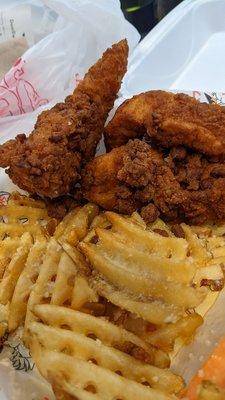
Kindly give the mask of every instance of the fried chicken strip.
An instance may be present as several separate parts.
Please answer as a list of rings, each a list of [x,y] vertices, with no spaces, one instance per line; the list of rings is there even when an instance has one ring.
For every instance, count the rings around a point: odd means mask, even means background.
[[[156,217],[159,215],[158,208],[164,214],[176,218],[177,209],[177,205],[184,202],[184,198],[180,192],[180,186],[169,168],[164,161],[162,155],[159,151],[153,149],[147,144],[137,139],[133,141],[131,139],[126,145],[113,149],[111,152],[98,157],[88,163],[83,173],[83,179],[82,184],[84,197],[98,204],[102,207],[108,210],[114,210],[123,213],[129,214],[145,205],[152,203],[151,209]]]
[[[18,135],[15,140],[11,140],[0,146],[0,166],[7,169],[6,171],[14,183],[31,194],[37,194],[53,198],[69,193],[74,184],[79,181],[81,168],[87,160],[94,156],[97,144],[101,137],[107,116],[113,105],[127,67],[128,47],[127,40],[123,40],[104,53],[101,59],[93,66],[89,70],[72,95],[67,97],[64,103],[57,104],[51,109],[43,112],[39,115],[33,131],[27,139],[25,135]]]
[[[84,197],[108,210],[115,210],[128,215],[137,209],[141,210],[142,217],[148,222],[152,222],[160,215],[167,220],[180,222],[186,220],[190,223],[197,224],[220,221],[225,219],[225,163],[214,163],[209,161],[200,154],[190,154],[183,148],[175,148],[166,154],[160,150],[156,150],[140,140],[131,140],[125,145],[114,149],[110,152],[95,159],[88,163],[84,171],[82,184]]]
[[[108,150],[126,143],[131,138],[141,138],[146,135],[152,143],[168,148],[168,147],[182,145],[201,152],[207,155],[220,156],[225,156],[225,108],[215,104],[211,104],[201,103],[195,99],[187,95],[181,94],[174,94],[162,91],[150,91],[133,97],[133,98],[124,102],[118,109],[114,117],[109,123],[105,129],[105,142]]]

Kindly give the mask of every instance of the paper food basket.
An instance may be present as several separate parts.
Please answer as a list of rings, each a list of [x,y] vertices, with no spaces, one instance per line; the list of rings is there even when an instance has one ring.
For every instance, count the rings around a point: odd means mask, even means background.
[[[94,37],[88,37],[86,43],[90,56],[86,63],[82,43],[82,35],[78,35],[64,50],[54,58],[49,73],[42,73],[48,70],[44,64],[41,71],[32,57],[33,47],[14,66],[0,85],[0,143],[14,137],[18,133],[29,133],[33,128],[37,115],[43,110],[62,100],[74,88],[76,81],[99,56],[104,49],[124,36],[128,37],[131,49],[128,71],[126,75],[115,107],[135,94],[152,89],[160,89],[187,92],[201,101],[225,104],[225,76],[224,72],[225,56],[224,48],[225,28],[225,0],[185,0],[155,27],[139,45],[132,51],[139,39],[139,35],[122,17],[119,7],[119,1],[109,0],[110,12],[103,0],[92,1],[84,0],[87,6],[91,6],[90,14],[85,15],[81,0],[77,1],[79,10],[68,0],[45,0],[45,12],[34,17],[41,19],[43,30],[30,38],[37,47],[38,60],[44,59],[43,42],[38,41],[42,39],[49,52],[54,48],[53,33],[63,42],[68,35],[74,34],[74,19],[83,26],[85,18],[90,24]],[[0,358],[0,400],[53,400],[54,396],[49,386],[39,375],[28,352],[21,344],[18,332],[9,338],[1,349]],[[206,358],[220,337],[225,334],[225,290],[223,290],[213,307],[208,313],[204,325],[200,328],[194,341],[180,352],[173,362],[173,370],[183,375],[187,382],[198,369],[202,360],[201,353]],[[2,170],[0,176],[0,203],[7,203],[8,193],[14,187]],[[12,86],[14,91],[26,88],[21,96],[26,105],[21,109],[17,100],[6,97]],[[96,13],[101,27],[100,32],[92,22],[93,9]],[[40,7],[42,1],[24,1],[24,8],[32,2],[32,7]],[[62,64],[66,69],[66,76],[61,74]],[[112,21],[111,25],[105,16],[108,12]],[[108,31],[104,41],[102,36],[106,31],[106,24]],[[215,314],[218,318],[215,330]],[[53,97],[51,90],[56,87]],[[46,83],[54,76],[49,85]],[[73,56],[72,51],[79,56]],[[28,106],[27,99],[31,100]],[[60,17],[56,18],[58,12]]]

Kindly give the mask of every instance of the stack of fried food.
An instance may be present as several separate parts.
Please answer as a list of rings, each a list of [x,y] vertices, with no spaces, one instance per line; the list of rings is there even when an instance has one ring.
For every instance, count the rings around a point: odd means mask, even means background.
[[[0,208],[0,337],[22,327],[24,341],[31,353],[41,374],[51,383],[57,399],[150,400],[173,400],[183,389],[183,379],[169,371],[171,357],[181,346],[190,341],[201,324],[208,306],[224,286],[225,235],[225,111],[221,106],[202,104],[185,95],[154,91],[135,96],[120,107],[105,129],[105,142],[108,153],[93,159],[109,112],[112,107],[127,67],[128,45],[125,39],[106,51],[100,60],[90,69],[71,96],[40,115],[30,136],[21,135],[0,146],[0,165],[14,182],[34,198],[13,194],[7,205]],[[98,206],[109,211],[103,213]],[[86,200],[93,202],[85,205]]]
[[[14,183],[31,194],[39,195],[52,204],[49,199],[57,199],[53,205],[53,211],[58,217],[58,210],[63,215],[67,210],[66,204],[69,200],[62,196],[71,195],[79,200],[84,199],[95,203],[107,210],[125,213],[131,213],[138,209],[146,222],[152,222],[159,216],[168,221],[185,221],[192,224],[219,223],[225,221],[225,109],[217,104],[202,103],[184,94],[174,94],[163,91],[151,91],[137,95],[123,103],[116,112],[113,118],[104,129],[105,122],[115,100],[127,67],[128,46],[126,40],[122,40],[104,53],[101,59],[89,70],[72,95],[67,97],[65,101],[40,114],[31,135],[27,137],[22,134],[0,146],[0,166],[4,168]],[[97,145],[104,132],[107,153],[94,159]]]
[[[118,211],[123,213],[132,212],[137,209],[142,209],[141,214],[147,222],[154,221],[159,215],[168,221],[183,221],[194,224],[201,224],[209,222],[220,223],[225,220],[225,108],[215,104],[202,103],[184,94],[174,94],[161,91],[150,91],[136,96],[126,101],[119,107],[114,116],[105,129],[105,142],[108,153],[96,158],[88,164],[83,172],[82,186],[84,195],[88,200],[96,203],[108,210]]]
[[[44,203],[15,193],[10,197],[8,205],[1,206],[0,211],[2,217],[0,257],[1,266],[0,303],[5,312],[1,314],[1,337],[6,331],[11,332],[24,325],[23,338],[32,355],[41,374],[51,383],[57,399],[77,398],[82,399],[149,399],[170,400],[183,389],[183,380],[169,371],[170,357],[176,346],[189,342],[203,320],[197,309],[211,293],[222,289],[224,281],[221,265],[225,262],[225,225],[219,228],[207,227],[192,227],[182,224],[174,228],[159,219],[152,224],[147,225],[137,212],[129,217],[110,212],[100,212],[96,205],[89,203],[82,207],[75,207],[59,224],[48,217]]]

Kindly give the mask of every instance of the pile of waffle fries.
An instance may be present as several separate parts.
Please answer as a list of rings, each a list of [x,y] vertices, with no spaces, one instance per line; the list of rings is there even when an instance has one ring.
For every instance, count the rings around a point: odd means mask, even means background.
[[[129,400],[146,399],[163,400],[176,398],[183,388],[183,379],[169,371],[170,358],[178,343],[188,343],[203,322],[203,318],[198,311],[211,291],[220,291],[224,285],[223,265],[225,261],[225,227],[191,227],[181,223],[181,237],[177,237],[170,226],[159,220],[147,226],[138,213],[128,217],[109,212],[100,212],[97,206],[89,203],[73,210],[59,224],[48,216],[44,203],[13,192],[6,206],[0,206],[0,336],[15,331],[19,327],[23,327],[23,340],[28,348],[41,374],[51,383],[57,399],[80,399]]]

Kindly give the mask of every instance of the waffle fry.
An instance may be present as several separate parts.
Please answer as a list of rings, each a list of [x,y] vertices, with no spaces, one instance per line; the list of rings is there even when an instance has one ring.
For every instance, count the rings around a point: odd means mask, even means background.
[[[107,218],[105,213],[101,213],[96,216],[95,217],[92,222],[90,226],[90,231],[91,231],[95,228],[99,227],[100,228],[107,228],[111,226],[111,224],[109,220]]]
[[[116,286],[121,288],[125,287],[138,295],[142,294],[149,298],[153,297],[162,300],[167,303],[186,308],[193,308],[199,305],[203,300],[205,296],[205,291],[200,289],[196,290],[190,286],[182,285],[176,282],[165,280],[160,280],[153,276],[151,278],[146,275],[140,275],[138,271],[130,270],[130,263],[122,263],[109,255],[105,250],[103,246],[99,245],[97,246],[93,244],[81,243],[80,246],[81,249],[94,267],[99,273],[103,275]],[[138,258],[132,261],[139,263]]]
[[[183,223],[180,226],[188,243],[189,255],[193,257],[195,266],[197,266],[196,274],[207,279],[207,275],[211,275],[211,279],[217,280],[222,278],[223,272],[222,274],[221,264],[225,263],[225,239],[223,236],[225,232],[225,225],[218,226],[189,226]],[[171,227],[159,219],[146,228],[155,231],[155,230],[165,232],[170,236],[174,237]],[[194,282],[200,281],[195,274],[195,276]]]
[[[118,261],[121,253],[124,260],[129,263],[130,269],[134,268],[138,268],[140,273],[150,274],[152,276],[162,277],[172,281],[174,279],[178,282],[185,283],[189,283],[192,279],[196,271],[196,267],[193,262],[187,257],[183,260],[178,260],[174,257],[165,257],[153,254],[149,254],[138,249],[134,246],[127,246],[123,237],[119,234],[113,233],[109,230],[96,228],[96,234],[104,248],[108,252],[112,254],[117,254]],[[139,260],[138,264],[135,263]],[[160,269],[158,268],[160,263]]]
[[[10,315],[9,328],[14,329],[23,321],[26,313],[24,339],[28,345],[29,340],[26,334],[26,330],[31,321],[35,319],[33,309],[36,304],[45,303],[49,303],[59,305],[65,305],[69,307],[76,307],[77,293],[74,289],[76,276],[79,279],[78,268],[83,271],[86,265],[83,255],[70,243],[75,243],[81,238],[86,235],[89,227],[98,210],[93,204],[88,204],[82,208],[77,208],[70,212],[58,226],[53,237],[48,242],[48,244],[38,242],[30,257],[31,262],[28,262],[26,267],[18,283],[10,309]],[[39,262],[34,261],[39,252],[44,256],[39,258]],[[24,298],[28,299],[27,311]],[[16,314],[19,309],[21,311],[20,315]],[[40,210],[42,210],[42,204],[40,204]],[[96,294],[92,299],[96,299]]]
[[[69,383],[65,381],[61,383],[60,381],[62,380],[61,375],[55,376],[55,373],[51,374],[52,373],[49,373],[50,381],[52,385],[53,391],[55,395],[57,400],[72,400],[76,399],[83,400],[101,400],[99,396],[73,386]]]
[[[93,220],[98,213],[98,207],[90,203],[81,208],[80,207],[76,208],[69,213],[65,217],[61,222],[56,229],[54,236],[55,238],[60,244],[64,250],[71,258],[74,262],[77,267],[82,271],[86,263],[82,254],[78,251],[76,247],[80,241],[88,234],[88,230]]]
[[[224,279],[220,263],[225,262],[224,238],[213,234],[208,228],[199,231],[182,223],[184,237],[178,238],[167,224],[160,220],[147,226],[137,212],[129,218],[109,212],[99,214],[98,207],[90,203],[72,210],[57,227],[52,238],[43,229],[42,223],[48,221],[44,204],[15,194],[11,199],[2,216],[4,221],[0,225],[0,285],[0,336],[7,330],[12,331],[25,322],[24,338],[40,371],[52,385],[58,399],[64,399],[76,396],[81,399],[155,399],[172,399],[183,387],[183,381],[167,369],[170,363],[169,352],[173,350],[177,339],[187,343],[204,320],[194,310],[204,299],[212,282]],[[17,211],[11,219],[11,207],[16,207]],[[29,210],[29,218],[25,219],[23,212]]]
[[[35,240],[45,240],[46,238],[47,233],[45,229],[39,225],[29,224],[29,227],[27,224],[9,223],[4,223],[0,222],[0,241],[4,240],[6,238],[16,238],[21,237],[24,233],[28,232],[32,235]]]
[[[49,305],[39,305],[34,308],[35,315],[36,315],[46,323],[55,327],[59,327],[66,324],[72,330],[87,335],[93,335],[99,338],[103,342],[110,346],[114,347],[127,348],[132,351],[138,356],[139,350],[145,355],[145,359],[150,363],[161,368],[166,368],[169,364],[169,357],[163,352],[157,349],[132,333],[105,320],[77,311],[72,310],[68,308],[60,307]],[[128,343],[132,345],[128,346]]]
[[[224,284],[224,276],[223,272],[221,268],[221,263],[215,263],[215,258],[213,261],[212,259],[212,264],[208,263],[208,265],[197,270],[197,271],[194,277],[193,282],[197,285],[204,284],[204,282],[209,281],[212,283],[212,290],[215,290],[214,287],[216,288],[216,285],[222,284],[222,288]]]
[[[12,203],[0,207],[0,217],[6,222],[10,223],[14,223],[19,222],[24,219],[25,220],[24,222],[30,223],[30,224],[47,219],[48,219],[47,210],[42,208],[36,208],[29,206],[25,205],[23,206]]]
[[[175,236],[172,232],[170,226],[160,219],[159,218],[151,224],[148,225],[147,228],[156,233],[165,232],[169,237],[173,237]]]
[[[13,205],[26,206],[35,208],[46,209],[44,201],[40,200],[33,199],[30,197],[23,195],[18,192],[12,192],[8,200],[8,205]]]
[[[7,205],[0,206],[0,241],[8,237],[12,238],[21,237],[25,232],[29,232],[35,240],[39,240],[44,239],[48,236],[48,224],[53,222],[53,220],[49,218],[44,202],[37,200],[32,199],[26,196],[24,196],[16,192],[13,192],[10,197]],[[56,226],[56,222],[54,219],[54,223]]]
[[[28,301],[25,324],[25,332],[24,339],[28,345],[29,340],[26,335],[27,328],[35,318],[33,311],[36,305],[44,303],[71,307],[72,308],[77,306],[76,301],[78,295],[78,302],[83,294],[81,288],[78,294],[74,286],[77,279],[79,284],[78,264],[80,267],[80,259],[83,259],[82,269],[85,264],[83,257],[80,253],[76,264],[74,261],[57,241],[54,237],[50,239],[47,245],[46,251],[44,255],[42,263],[39,267],[39,273]],[[96,295],[94,295],[93,300],[96,300]],[[90,293],[92,289],[88,289]]]
[[[213,291],[220,291],[224,286],[225,281],[224,276],[223,266],[225,265],[225,238],[221,235],[223,235],[223,226],[219,227],[212,227],[208,226],[204,227],[199,226],[189,227],[183,223],[183,228],[188,236],[191,240],[192,254],[194,250],[195,256],[201,257],[201,267],[196,272],[193,282],[198,285],[204,285],[209,287]],[[199,244],[203,247],[201,249]]]
[[[5,222],[1,222],[2,234],[2,239],[7,235],[8,237],[0,242],[0,275],[3,279],[0,283],[0,301],[3,305],[9,303],[9,311],[7,315],[7,329],[10,331],[14,330],[23,323],[26,315],[26,324],[33,318],[32,307],[40,302],[49,302],[62,305],[64,304],[71,305],[73,297],[75,275],[76,271],[74,262],[55,239],[51,239],[47,248],[46,241],[48,238],[43,230],[41,223],[48,220],[47,213],[44,203],[15,193],[10,198],[8,205],[0,207],[0,214]],[[89,226],[97,212],[97,207],[91,205],[87,205],[82,209],[77,209],[67,215],[66,220],[62,222],[55,235],[66,249],[72,256],[81,269],[84,263],[83,257],[77,250],[73,248],[69,242],[76,231],[79,238],[86,234]],[[77,213],[78,218],[74,218]]]
[[[219,236],[224,236],[225,232],[225,224],[221,224],[223,225],[215,226],[215,225],[210,227],[212,234],[212,235]]]
[[[88,204],[81,208],[76,208],[66,215],[62,222],[58,226],[55,232],[55,237],[61,244],[68,243],[72,245],[76,245],[81,240],[85,237],[92,222],[94,218],[98,213],[98,207],[92,203],[88,203]]]
[[[225,238],[223,237],[209,237],[206,242],[208,253],[209,251],[212,256],[212,264],[224,264],[225,262]]]
[[[187,342],[191,341],[195,332],[198,327],[202,325],[203,321],[202,317],[196,313],[193,313],[181,319],[175,323],[170,323],[164,326],[145,337],[146,341],[158,347],[163,349],[164,351],[169,352],[173,350],[174,346],[175,340],[179,337],[183,339],[183,341]]]
[[[207,286],[212,290],[219,290],[223,287],[224,281],[221,263],[225,254],[224,247],[224,238],[212,236],[208,228],[197,232],[195,228],[182,224],[184,238],[177,238],[169,226],[160,220],[147,226],[134,214],[130,219],[110,212],[105,212],[111,225],[104,228],[95,227],[92,236],[87,236],[78,246],[91,264],[93,271],[86,279],[90,287],[100,296],[106,299],[112,304],[129,313],[136,316],[144,325],[144,321],[154,324],[153,332],[149,332],[146,324],[140,337],[166,352],[172,351],[178,338],[184,343],[188,341],[188,337],[192,337],[197,329],[203,322],[202,317],[196,313],[186,314],[184,310],[191,310],[201,304],[209,291],[199,286]],[[86,305],[91,301],[86,290]],[[130,322],[132,332],[135,332],[135,323]],[[80,309],[85,311],[85,297]],[[136,322],[137,331],[141,332],[138,327]],[[216,281],[217,287],[212,286]]]
[[[11,300],[17,281],[25,265],[28,254],[33,243],[31,235],[29,233],[25,233],[21,238],[20,243],[15,253],[12,258],[9,262],[5,269],[2,279],[0,283],[0,304],[7,304],[7,302]]]
[[[95,228],[103,228],[107,229],[111,227],[111,223],[110,222],[107,218],[105,214],[106,213],[101,213],[95,217],[92,222],[90,226],[90,228],[87,234],[84,238],[84,242],[89,242],[94,239],[95,235],[96,237]]]
[[[114,371],[120,371],[122,376],[140,383],[148,382],[151,387],[160,389],[170,393],[178,392],[182,389],[183,385],[182,379],[174,375],[168,369],[161,369],[141,362],[119,350],[107,346],[102,343],[97,345],[95,340],[68,330],[50,327],[39,323],[33,322],[30,327],[30,334],[35,337],[41,345],[45,347],[49,350],[55,350],[66,353],[86,361],[90,361],[90,359],[102,367]]]
[[[82,383],[82,389],[87,389],[89,380],[91,379],[92,384],[100,398],[111,399],[114,393],[106,394],[100,384],[104,375],[109,388],[116,383],[120,385],[125,380],[127,385],[131,385],[137,391],[136,395],[139,396],[139,389],[143,388],[141,383],[153,387],[145,392],[149,399],[153,398],[156,399],[163,394],[160,390],[170,393],[177,393],[182,389],[183,385],[182,379],[172,373],[168,370],[161,369],[137,360],[131,355],[125,353],[117,348],[116,344],[132,340],[132,344],[145,345],[141,341],[132,334],[121,328],[116,327],[108,322],[79,312],[51,305],[40,305],[35,307],[35,313],[45,324],[38,322],[33,322],[29,328],[32,343],[31,347],[33,356],[42,374],[46,377],[51,377],[50,381],[55,380],[59,373],[63,376],[73,363],[78,369],[78,365],[83,375],[82,381],[80,379],[74,381],[67,377],[67,383],[74,383],[71,387],[71,393],[74,393],[73,389]],[[40,365],[47,355],[52,357],[53,352],[57,355],[56,359],[61,360],[63,364],[59,367],[58,361],[56,368],[48,364],[44,370],[44,365]],[[121,375],[118,381],[118,374]],[[105,374],[108,370],[109,375]]]
[[[20,239],[18,238],[15,239],[7,238],[4,241],[0,242],[0,278],[1,280],[3,276],[6,268],[7,266],[10,262],[13,256],[16,252],[17,248],[18,248],[20,243]]]
[[[147,227],[138,214],[134,213],[131,218],[125,218],[113,213],[105,213],[96,216],[97,210],[93,205],[89,204],[82,208],[78,208],[69,213],[56,230],[55,237],[51,239],[41,267],[39,277],[30,297],[25,325],[28,329],[31,322],[36,320],[34,313],[35,306],[42,303],[67,307],[97,316],[104,315],[104,306],[101,299],[105,299],[120,310],[125,310],[140,319],[154,325],[154,332],[146,334],[145,328],[142,333],[134,332],[147,343],[152,343],[156,358],[152,357],[151,363],[165,367],[169,360],[166,353],[172,349],[178,337],[185,341],[188,337],[184,334],[185,329],[191,337],[202,322],[202,318],[198,315],[185,316],[184,310],[194,308],[202,302],[207,292],[206,288],[195,288],[190,286],[197,274],[201,277],[195,283],[207,275],[205,267],[209,251],[206,247],[206,242],[199,239],[196,233],[184,225],[185,239],[177,238],[166,224],[168,237],[160,236],[159,229],[165,229],[165,224],[159,220],[154,224]],[[90,274],[89,268],[78,248],[82,250],[94,269],[94,273]],[[201,247],[204,251],[204,263],[202,259]],[[164,351],[157,354],[156,348]],[[219,243],[215,243],[213,247],[218,248]],[[217,274],[221,272],[217,265]]]
[[[20,238],[14,239],[8,238],[1,242],[0,243],[0,275],[1,279],[0,284],[0,337],[2,337],[8,328],[8,324],[10,312],[10,307],[13,295],[18,281],[20,276],[23,271],[33,245],[33,240],[31,235],[27,231]]]
[[[43,349],[36,344],[33,347],[32,355],[42,375],[46,378],[54,372],[52,371],[61,372],[63,377],[62,382],[65,380],[70,382],[71,386],[78,386],[82,387],[88,391],[92,390],[98,393],[100,399],[108,400],[122,398],[125,400],[135,400],[139,398],[143,400],[174,400],[174,396],[165,393],[155,389],[145,387],[145,386],[120,376],[108,370],[88,362],[70,356],[59,352]]]
[[[185,224],[181,224],[183,230],[184,230],[187,241],[188,239],[190,253],[193,258],[199,260],[201,263],[201,265],[205,265],[204,264],[208,258],[207,250],[204,245],[203,246],[200,240],[198,240],[197,236],[190,227]]]
[[[30,251],[24,268],[18,279],[12,298],[10,306],[9,321],[9,325],[8,327],[9,331],[13,331],[24,322],[26,314],[27,307],[27,303],[31,292],[35,284],[40,271],[40,267],[46,248],[46,242],[42,241],[43,242],[36,242],[32,247]]]
[[[171,321],[176,322],[183,314],[183,309],[172,304],[163,303],[158,300],[151,300],[138,297],[132,296],[124,291],[117,289],[111,285],[106,281],[100,278],[96,279],[97,278],[91,276],[88,281],[90,285],[94,290],[94,292],[104,297],[113,304],[132,313],[146,321],[158,325],[160,325],[167,322],[169,317]],[[82,305],[86,302],[93,301],[88,295]]]
[[[87,280],[84,276],[77,275],[74,284],[73,293],[72,297],[71,308],[75,310],[82,310],[87,302],[91,303],[95,303],[98,302],[99,298],[97,291],[91,288]]]
[[[61,238],[62,236],[64,239],[65,242],[66,240],[68,235],[68,233],[69,235],[73,228],[74,219],[76,222],[77,218],[77,213],[82,209],[80,207],[73,209],[70,213],[66,215],[62,221],[60,222],[55,231],[55,233],[54,235],[57,240]],[[77,235],[74,241],[74,244],[76,244],[78,240],[78,239]],[[86,225],[86,219],[85,221],[85,227]],[[67,232],[64,231],[66,230]]]
[[[36,304],[47,303],[51,301],[52,295],[54,289],[55,281],[57,274],[60,260],[63,253],[63,249],[61,247],[53,237],[49,242],[47,246],[46,252],[44,256],[43,261],[40,267],[40,271],[34,287],[32,291],[28,302],[27,309],[25,324],[25,329],[34,318],[32,311]]]
[[[172,393],[178,392],[182,389],[183,385],[182,379],[174,375],[167,369],[161,369],[137,360],[129,355],[121,351],[105,345],[103,343],[99,346],[96,341],[84,335],[69,331],[64,329],[49,327],[40,323],[33,322],[30,327],[30,334],[43,346],[50,350],[57,350],[76,357],[85,361],[94,361],[94,363],[112,371],[120,371],[122,376],[140,383],[147,382],[151,387]]]
[[[48,226],[49,223],[55,222],[48,217],[46,208],[44,202],[35,200],[15,192],[9,197],[8,204],[0,207],[0,280],[0,304],[2,307],[7,305],[7,315],[4,321],[5,330],[13,331],[24,322],[27,304],[29,297],[31,291],[37,278],[41,261],[46,245],[46,241],[49,237]]]
[[[136,248],[140,249],[140,250],[149,252],[152,254],[157,254],[161,256],[171,257],[171,255],[179,260],[185,258],[187,254],[188,244],[186,240],[179,238],[167,237],[163,237],[159,234],[149,231],[147,232],[142,228],[136,224],[132,223],[132,220],[129,219],[112,212],[106,212],[106,216],[113,225],[113,229],[122,235],[124,235],[127,241],[127,245],[129,243],[135,244]]]

